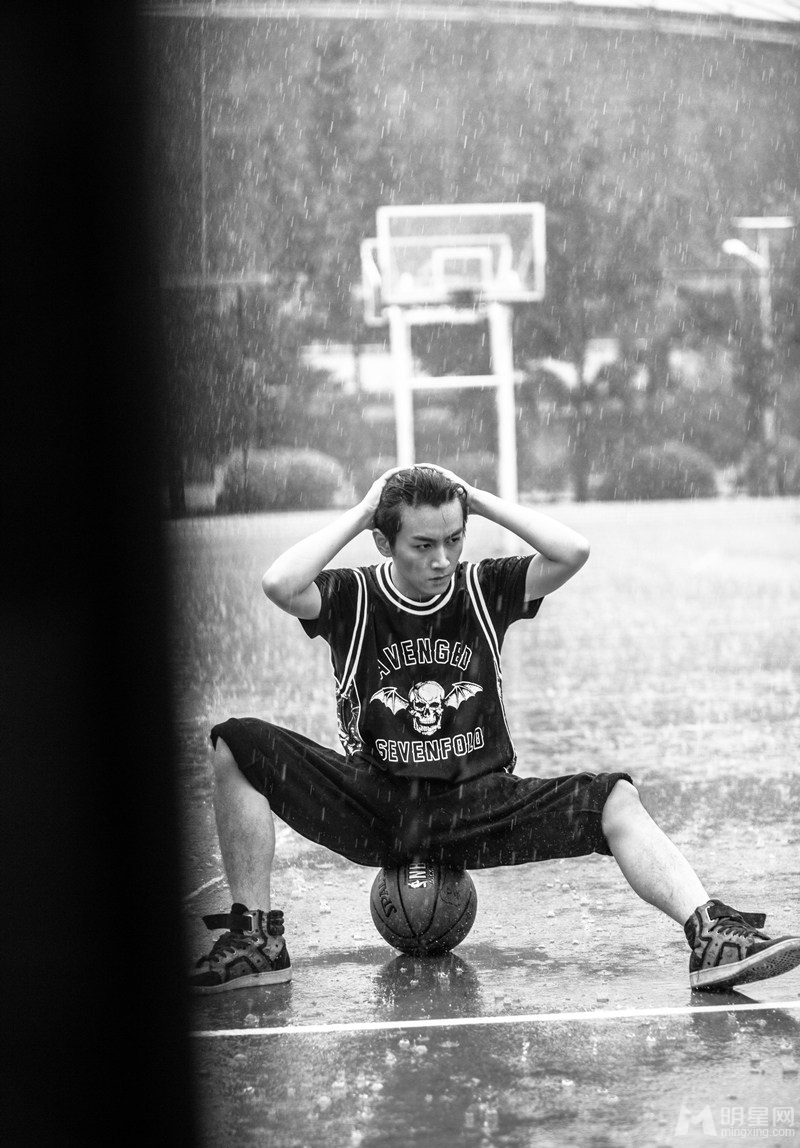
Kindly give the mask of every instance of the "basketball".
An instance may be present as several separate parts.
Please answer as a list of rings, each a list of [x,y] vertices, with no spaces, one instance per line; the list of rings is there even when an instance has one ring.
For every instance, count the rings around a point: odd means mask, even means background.
[[[371,890],[370,903],[372,917],[379,934],[391,945],[403,952],[420,956],[445,954],[465,939],[473,924],[477,910],[477,893],[472,879],[466,870],[450,869],[432,862],[410,862],[397,868],[384,868],[377,874]]]

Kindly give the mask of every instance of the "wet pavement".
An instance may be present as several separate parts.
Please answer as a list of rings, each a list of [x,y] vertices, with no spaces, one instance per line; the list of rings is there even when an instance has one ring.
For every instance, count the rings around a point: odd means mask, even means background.
[[[305,1145],[535,1145],[539,1148],[627,1145],[637,1148],[710,1142],[697,1128],[675,1136],[684,1108],[694,1117],[708,1107],[719,1130],[734,1109],[767,1111],[770,1131],[779,1131],[779,1113],[797,1100],[797,1067],[793,1060],[799,1021],[784,1011],[761,1013],[700,1012],[678,1017],[480,1027],[306,1036],[220,1038],[201,1042],[198,1052],[198,1076],[206,1097],[203,1110],[207,1144],[262,1143],[281,1148]]]
[[[730,1109],[768,1109],[800,1108],[800,971],[747,987],[747,993],[716,995],[691,993],[688,984],[688,949],[679,928],[629,892],[612,859],[598,857],[473,873],[480,909],[471,933],[451,955],[424,959],[399,954],[377,936],[367,904],[374,870],[361,869],[297,840],[296,858],[276,871],[276,892],[286,911],[295,980],[284,986],[196,999],[192,1024],[207,1146],[245,1141],[284,1148],[341,1145],[656,1145],[671,1144],[683,1105],[694,1115],[711,1105],[718,1125]],[[222,901],[214,885],[196,898],[206,912]],[[676,1144],[709,1142],[692,1127]],[[789,906],[775,914],[776,925],[790,926]],[[191,931],[199,952],[205,930],[194,921]],[[753,1001],[786,1007],[751,1012]],[[292,851],[284,829],[284,855]]]
[[[274,901],[285,910],[295,980],[287,985],[196,999],[192,1021],[205,1140],[207,1148],[241,1142],[285,1148],[373,1145],[402,1146],[675,1146],[713,1142],[693,1124],[674,1137],[683,1108],[695,1116],[710,1105],[718,1130],[732,1111],[768,1113],[770,1138],[790,1129],[773,1123],[777,1111],[800,1115],[800,969],[733,994],[692,994],[688,981],[689,950],[678,926],[634,897],[612,859],[599,856],[472,873],[480,904],[473,930],[453,954],[425,959],[396,953],[375,931],[367,901],[375,870],[353,866],[280,827]],[[766,909],[774,931],[797,929],[797,849],[787,824],[749,831],[741,908]],[[709,869],[743,871],[740,840],[722,812],[705,806],[705,816],[726,829],[708,852]],[[225,904],[225,884],[213,883],[191,902],[193,952],[201,952],[209,937],[196,916]],[[752,1011],[753,1002],[777,1003],[778,1008]]]
[[[353,865],[279,827],[273,904],[284,909],[295,980],[285,986],[196,999],[191,1020],[205,1147],[249,1143],[288,1148],[347,1145],[677,1146],[713,1143],[715,1138],[791,1140],[800,1127],[800,970],[729,995],[692,994],[688,984],[688,951],[681,928],[634,897],[611,858],[594,857],[475,872],[479,916],[466,940],[448,957],[420,959],[399,955],[376,934],[368,908],[374,870]],[[795,771],[800,729],[800,560],[789,540],[798,518],[797,500],[775,504],[639,508],[568,507],[562,517],[592,537],[603,527],[598,574],[546,603],[533,642],[512,627],[506,649],[507,699],[523,772],[553,775],[585,767],[630,769],[653,816],[688,856],[711,891],[744,910],[765,910],[772,933],[800,930],[800,780]],[[306,516],[278,516],[276,522],[232,520],[190,526],[179,542],[192,576],[181,586],[188,620],[178,673],[181,708],[181,779],[186,798],[187,927],[194,954],[208,946],[199,915],[229,905],[214,834],[207,749],[208,725],[230,713],[258,713],[336,744],[330,673],[324,646],[297,637],[295,623],[259,600],[258,577],[272,552],[311,527]],[[661,537],[663,545],[637,574],[619,583],[620,551]],[[680,583],[687,552],[702,572],[664,607],[663,596]],[[372,560],[366,545],[357,560]]]

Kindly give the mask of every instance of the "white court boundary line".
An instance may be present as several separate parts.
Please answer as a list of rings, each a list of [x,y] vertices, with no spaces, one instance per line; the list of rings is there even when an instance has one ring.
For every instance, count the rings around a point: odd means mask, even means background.
[[[571,1012],[559,1012],[478,1017],[415,1019],[391,1021],[359,1022],[297,1026],[257,1027],[238,1029],[201,1030],[190,1032],[190,1037],[199,1038],[272,1036],[300,1036],[322,1034],[383,1032],[410,1029],[414,1030],[453,1027],[569,1022],[593,1022],[610,1020],[652,1017],[672,1017],[703,1014],[785,1010],[800,1010],[800,1000],[701,1006],[671,1006],[651,1009],[641,1008]]]
[[[211,879],[183,897],[183,903],[188,904],[189,903],[205,890],[215,885],[220,883],[225,879],[223,875],[220,875]]]

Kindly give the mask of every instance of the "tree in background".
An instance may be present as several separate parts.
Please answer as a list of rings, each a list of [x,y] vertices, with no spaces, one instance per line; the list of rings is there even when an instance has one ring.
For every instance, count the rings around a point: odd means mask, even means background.
[[[311,49],[304,81],[307,125],[301,175],[308,210],[308,225],[314,241],[309,250],[311,264],[310,304],[314,314],[314,325],[324,336],[354,329],[354,288],[360,278],[360,242],[374,228],[375,210],[381,200],[374,195],[374,178],[367,178],[376,157],[376,125],[361,118],[353,53],[342,34],[316,38]]]
[[[612,154],[617,142],[605,134],[598,119],[575,117],[568,96],[577,79],[570,68],[563,76],[546,81],[538,115],[529,122],[529,148],[541,175],[529,176],[522,188],[523,198],[545,202],[548,210],[548,272],[546,297],[541,306],[520,314],[520,345],[533,358],[552,357],[573,364],[576,384],[566,392],[572,409],[571,452],[574,495],[579,502],[588,498],[593,442],[591,423],[598,418],[599,404],[609,398],[608,377],[601,391],[586,377],[585,367],[590,341],[599,336],[616,337],[629,352],[647,332],[657,311],[656,301],[659,278],[653,274],[653,254],[660,234],[650,201],[633,196],[615,172]],[[614,398],[626,399],[626,389],[614,387]]]
[[[319,386],[299,377],[299,349],[311,336],[349,343],[361,333],[353,301],[360,240],[373,233],[376,207],[389,202],[480,202],[540,199],[548,210],[548,293],[543,304],[517,311],[514,344],[520,364],[549,355],[572,362],[580,380],[571,394],[571,442],[575,493],[585,498],[593,468],[603,465],[609,410],[616,410],[628,436],[657,432],[658,420],[639,421],[625,379],[639,370],[642,347],[649,358],[655,390],[668,376],[669,351],[689,331],[668,278],[685,267],[715,267],[733,215],[767,210],[766,187],[782,185],[785,204],[797,192],[797,161],[789,159],[798,112],[792,53],[779,46],[679,39],[654,33],[614,34],[567,28],[542,30],[480,25],[426,25],[424,36],[409,23],[299,21],[209,22],[201,54],[197,23],[160,23],[153,40],[157,166],[166,237],[161,249],[167,272],[198,251],[198,147],[198,67],[206,58],[206,252],[212,271],[270,273],[255,351],[240,350],[242,386],[260,386],[256,424],[262,437],[317,435],[319,425],[307,415]],[[624,352],[620,371],[593,390],[582,375],[587,345],[598,336],[617,338]],[[450,366],[482,352],[462,332],[415,349]],[[791,420],[790,383],[797,361],[781,346],[777,365],[780,407]],[[475,394],[470,444],[495,449],[491,428],[478,409],[483,397]],[[210,404],[235,432],[234,405],[223,395]],[[224,390],[241,377],[226,366],[211,375]]]
[[[175,290],[166,292],[162,309],[167,387],[165,413],[168,429],[168,484],[170,512],[174,517],[186,512],[184,489],[187,465],[194,466],[203,461],[210,466],[219,455],[244,439],[248,422],[248,398],[242,366],[235,309],[226,304],[216,289],[203,292],[194,288],[188,291]]]

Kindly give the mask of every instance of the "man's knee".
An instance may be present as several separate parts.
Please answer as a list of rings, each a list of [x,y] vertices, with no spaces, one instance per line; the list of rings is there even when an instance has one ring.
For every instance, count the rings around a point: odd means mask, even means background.
[[[215,777],[218,782],[224,781],[232,776],[239,774],[238,766],[234,757],[229,747],[222,738],[217,738],[213,759],[213,765]]]
[[[235,758],[228,745],[222,738],[217,738],[213,761],[213,769],[215,800],[227,799],[235,795],[242,795],[246,793],[256,793],[266,801],[267,799],[239,767]]]
[[[637,788],[630,782],[624,779],[620,779],[612,787],[603,808],[602,819],[603,828],[606,833],[618,824],[623,824],[633,815],[643,809]]]

